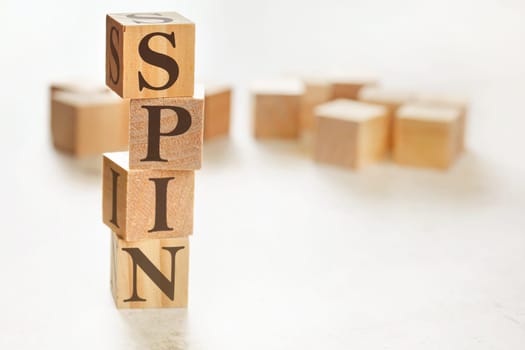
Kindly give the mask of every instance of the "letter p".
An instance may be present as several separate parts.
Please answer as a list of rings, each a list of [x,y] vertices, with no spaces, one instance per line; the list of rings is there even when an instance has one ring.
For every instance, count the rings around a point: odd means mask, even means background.
[[[147,155],[145,158],[141,159],[141,161],[154,161],[167,162],[168,160],[161,158],[160,151],[160,143],[161,137],[171,137],[183,134],[188,131],[191,126],[192,120],[190,113],[185,108],[174,106],[141,106],[148,111],[148,131],[147,136],[148,140]],[[177,123],[173,130],[165,133],[161,131],[161,110],[171,110],[175,112],[178,118]]]

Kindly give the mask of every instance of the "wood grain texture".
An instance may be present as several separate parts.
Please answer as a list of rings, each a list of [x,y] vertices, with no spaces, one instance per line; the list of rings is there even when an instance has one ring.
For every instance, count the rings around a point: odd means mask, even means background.
[[[149,308],[186,307],[188,302],[189,247],[189,238],[150,239],[137,242],[126,242],[112,232],[111,247],[111,289],[115,303],[118,308]],[[153,279],[139,265],[134,267],[134,261],[130,253],[126,249],[140,249],[146,259],[162,274],[173,290],[173,294],[169,290],[166,294],[155,282],[160,280],[159,276],[153,275]],[[167,249],[177,249],[172,261],[172,255]],[[136,282],[135,289],[137,298],[133,298],[134,292],[134,278]],[[135,271],[136,277],[132,276]]]
[[[219,86],[207,85],[205,89],[204,130],[204,140],[209,140],[214,138],[227,136],[229,134],[231,113],[232,88],[228,86]]]
[[[395,133],[395,140],[393,156],[394,161],[399,164],[418,167],[424,167],[440,169],[447,169],[453,164],[457,157],[458,143],[460,139],[458,136],[461,127],[460,123],[461,109],[453,108],[409,104],[400,108],[397,114],[394,133]]]
[[[174,12],[163,12],[154,14],[108,14],[106,20],[106,84],[123,98],[152,98],[182,96],[192,96],[194,87],[195,24],[179,14]],[[167,56],[175,61],[178,67],[174,69],[166,65],[167,58],[163,57],[159,58],[162,67],[152,64],[139,53],[140,44],[148,34],[159,33],[166,35],[174,35],[174,47],[168,38],[158,35],[151,38],[145,45],[153,52]],[[139,71],[147,83],[156,89],[144,87],[140,90],[139,79]],[[169,80],[170,74],[177,77],[174,83],[165,88]]]
[[[388,118],[386,108],[344,99],[340,99],[318,106],[315,110],[317,120],[315,146],[314,159],[318,162],[359,169],[368,164],[379,161],[385,157],[387,152]]]
[[[132,99],[130,106],[129,163],[131,169],[160,169],[191,170],[200,169],[202,160],[204,101],[204,92],[202,86],[196,86],[195,92],[192,97],[161,98],[155,99]],[[149,130],[149,122],[151,117],[148,111],[148,106],[159,106],[168,107],[161,111],[160,127],[161,133],[168,133],[176,129],[180,120],[177,112],[169,109],[169,107],[176,107],[186,109],[191,117],[191,126],[184,133],[173,136],[161,136],[155,147],[159,148],[160,158],[167,161],[150,160],[147,155],[150,148],[148,140],[157,130]]]
[[[107,152],[127,150],[128,145],[128,129],[129,101],[123,100],[112,94],[106,92],[98,93],[87,93],[65,92],[58,91],[52,94],[51,101],[50,121],[53,143],[56,149],[77,157],[81,157],[101,154]]]
[[[300,96],[284,95],[255,95],[255,136],[257,139],[276,138],[298,138],[299,132]]]
[[[299,135],[301,106],[301,97],[304,91],[304,86],[301,81],[294,79],[270,79],[252,82],[252,87],[251,85],[254,130],[254,134],[257,139],[274,138],[297,138]]]
[[[107,225],[122,238],[129,241],[187,236],[193,234],[194,185],[194,172],[156,169],[148,170],[130,170],[128,164],[128,152],[116,152],[103,155],[103,222]],[[153,179],[165,179],[171,178],[164,187]],[[160,194],[157,192],[159,187],[167,190]],[[163,222],[162,218],[165,218],[166,228],[158,224]],[[116,180],[116,191],[113,185]],[[162,219],[156,218],[159,213]],[[159,205],[165,206],[159,210]]]

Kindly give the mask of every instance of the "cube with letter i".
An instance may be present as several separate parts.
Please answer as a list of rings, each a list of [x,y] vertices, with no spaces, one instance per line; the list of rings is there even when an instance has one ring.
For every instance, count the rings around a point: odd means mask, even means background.
[[[103,221],[121,238],[131,241],[146,239],[188,236],[192,234],[193,226],[194,180],[194,171],[188,171],[157,169],[141,170],[129,169],[127,152],[105,153],[103,163]]]

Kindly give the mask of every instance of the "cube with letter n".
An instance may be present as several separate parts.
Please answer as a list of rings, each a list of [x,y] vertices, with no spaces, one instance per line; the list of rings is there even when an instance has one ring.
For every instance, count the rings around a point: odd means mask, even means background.
[[[151,239],[133,242],[125,241],[112,232],[111,255],[111,286],[113,297],[118,308],[148,308],[171,307],[186,307],[188,300],[189,243],[188,237],[159,239]]]

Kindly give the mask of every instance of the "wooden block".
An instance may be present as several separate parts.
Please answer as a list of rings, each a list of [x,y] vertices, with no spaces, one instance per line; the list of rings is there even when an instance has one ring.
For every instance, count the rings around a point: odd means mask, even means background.
[[[404,104],[412,102],[415,98],[415,94],[408,91],[388,89],[377,87],[363,87],[358,94],[358,100],[364,102],[380,105],[387,108],[388,114],[389,129],[388,144],[391,148],[393,144],[393,132],[395,120],[395,116],[398,109]]]
[[[132,99],[130,103],[130,113],[129,164],[131,169],[162,169],[193,170],[201,168],[203,133],[204,94],[202,86],[197,86],[192,97],[159,98],[149,99]]]
[[[111,289],[117,308],[145,308],[186,307],[188,300],[189,246],[188,238],[151,239],[135,242],[124,241],[112,232],[111,251]]]
[[[306,132],[315,130],[315,124],[316,120],[314,111],[317,106],[334,99],[333,84],[327,79],[320,79],[308,78],[304,80],[304,92],[301,98],[300,125],[301,131]]]
[[[429,106],[414,104],[409,104],[400,108],[396,116],[395,131],[395,140],[393,157],[395,162],[405,165],[413,166],[445,169],[451,166],[457,156],[457,152],[458,134],[460,130],[460,120],[461,110],[457,108]]]
[[[103,222],[107,225],[122,238],[128,241],[147,239],[169,238],[186,236],[192,234],[193,228],[194,178],[194,171],[185,171],[154,169],[146,170],[129,170],[127,152],[117,152],[115,153],[106,153],[103,158]]]
[[[458,146],[457,152],[462,153],[465,149],[465,140],[466,128],[468,109],[469,102],[465,97],[452,95],[432,93],[417,93],[415,101],[419,103],[431,106],[435,106],[457,108],[461,110],[459,122],[459,128],[457,144]]]
[[[127,150],[128,140],[129,101],[120,99],[112,93],[88,93],[54,92],[51,99],[51,130],[53,142],[56,149],[78,157],[102,154],[107,152]]]
[[[140,13],[108,14],[106,20],[106,84],[123,98],[152,98],[182,96],[191,96],[194,89],[194,64],[195,26],[193,22],[175,12],[165,12],[161,13]]]
[[[387,111],[385,107],[344,99],[340,99],[318,106],[315,110],[317,121],[317,126],[315,150],[315,161],[354,168],[360,168],[365,165],[383,159],[387,151],[388,118]]]
[[[230,126],[231,104],[232,92],[231,88],[227,86],[213,85],[208,84],[205,88],[204,119],[204,140],[208,140],[214,138],[228,135]]]
[[[301,101],[301,97],[304,90],[303,84],[299,81],[295,80],[286,80],[271,80],[255,82],[252,86],[254,117],[254,131],[255,137],[260,139],[267,138],[297,138],[299,135],[299,120]]]

